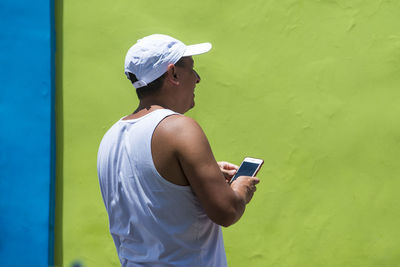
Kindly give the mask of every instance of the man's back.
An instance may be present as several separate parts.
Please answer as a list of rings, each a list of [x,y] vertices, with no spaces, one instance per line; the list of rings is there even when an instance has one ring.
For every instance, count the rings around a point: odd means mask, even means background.
[[[152,153],[152,137],[155,129],[164,118],[175,113],[165,109],[159,109],[137,119],[118,121],[105,135],[100,146],[98,157],[98,170],[102,194],[109,217],[110,229],[116,245],[122,266],[147,266],[222,266],[226,265],[225,255],[220,227],[211,221],[201,206],[190,186],[183,186],[172,183],[161,176],[154,165]]]

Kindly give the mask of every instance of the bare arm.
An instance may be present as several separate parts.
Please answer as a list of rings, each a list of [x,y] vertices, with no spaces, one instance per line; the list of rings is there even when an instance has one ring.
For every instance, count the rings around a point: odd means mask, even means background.
[[[225,177],[215,159],[213,155],[208,141],[200,126],[193,120],[184,116],[172,116],[163,120],[168,122],[168,127],[164,129],[164,133],[170,146],[171,146],[184,174],[209,218],[218,224],[226,227],[236,222],[242,215],[245,209],[246,204],[250,201],[256,189],[256,185],[259,181],[257,178],[244,176],[239,178],[230,186],[226,181]]]

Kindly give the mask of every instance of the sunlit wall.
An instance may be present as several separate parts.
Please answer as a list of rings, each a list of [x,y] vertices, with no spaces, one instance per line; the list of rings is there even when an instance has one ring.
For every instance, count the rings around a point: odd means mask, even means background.
[[[217,159],[240,163],[245,156],[261,157],[266,161],[259,175],[261,181],[254,198],[240,222],[224,230],[225,245],[230,266],[358,266],[362,267],[393,266],[400,264],[400,199],[397,192],[400,187],[400,126],[398,117],[400,112],[400,3],[396,1],[351,0],[309,1],[282,0],[278,1],[127,1],[84,1],[70,0],[63,3],[62,61],[56,68],[61,71],[63,82],[57,89],[62,93],[63,132],[56,145],[64,149],[57,162],[62,171],[56,179],[62,193],[57,194],[57,210],[62,214],[56,217],[56,264],[67,266],[75,262],[87,266],[118,266],[118,259],[108,228],[108,221],[101,197],[96,172],[96,153],[103,134],[115,121],[134,110],[138,102],[133,88],[122,72],[126,50],[139,38],[154,33],[170,34],[188,44],[209,41],[214,45],[210,53],[195,57],[195,67],[203,79],[196,89],[196,107],[187,114],[198,121],[208,136]]]

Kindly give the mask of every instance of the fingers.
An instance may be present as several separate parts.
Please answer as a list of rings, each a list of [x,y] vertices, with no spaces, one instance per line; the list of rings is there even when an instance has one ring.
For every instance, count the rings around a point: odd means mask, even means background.
[[[255,192],[257,188],[256,189],[256,185],[259,183],[259,179],[254,177],[250,177],[253,179],[250,179],[250,183],[249,188],[252,192],[253,193]]]
[[[222,161],[221,162],[217,162],[218,165],[225,178],[225,179],[229,181],[236,173],[238,168],[239,167],[235,165],[228,162]]]
[[[227,162],[226,168],[230,170],[234,170],[237,171],[239,167],[240,166],[234,165],[236,164],[229,163]]]
[[[247,176],[239,176],[236,180],[236,181],[239,180],[244,180],[248,181],[249,184],[255,185],[259,183],[260,182],[259,178],[255,177]]]
[[[236,191],[243,192],[243,199],[245,200],[246,204],[249,203],[253,196],[255,191],[257,190],[256,186],[260,181],[257,177],[243,176],[239,176],[231,185],[232,189]]]
[[[226,180],[227,179],[229,180],[235,175],[236,171],[236,170],[221,170],[221,171],[223,174]]]
[[[220,168],[226,170],[237,170],[239,167],[237,165],[224,161],[219,161],[221,162],[217,162]]]
[[[225,171],[228,175],[233,176],[236,172],[236,170],[225,170],[224,173]]]

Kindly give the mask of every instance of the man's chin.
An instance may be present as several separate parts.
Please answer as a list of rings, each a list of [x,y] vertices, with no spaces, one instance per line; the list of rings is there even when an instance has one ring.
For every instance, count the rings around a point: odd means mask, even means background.
[[[195,104],[194,101],[189,108],[185,111],[185,113],[193,108],[194,108]]]

